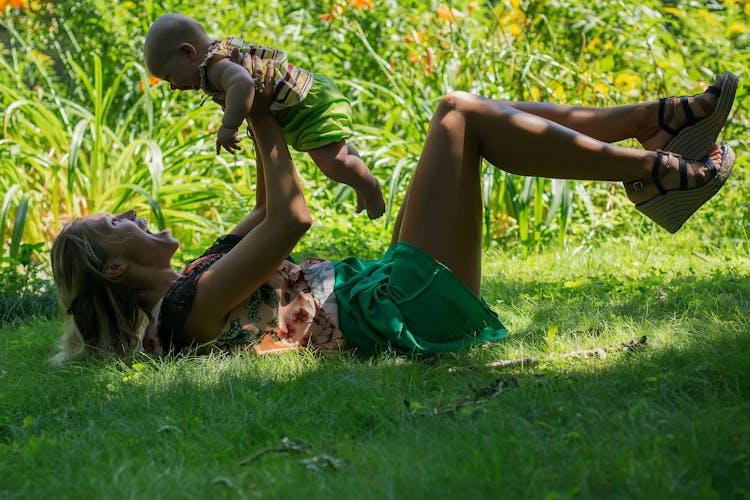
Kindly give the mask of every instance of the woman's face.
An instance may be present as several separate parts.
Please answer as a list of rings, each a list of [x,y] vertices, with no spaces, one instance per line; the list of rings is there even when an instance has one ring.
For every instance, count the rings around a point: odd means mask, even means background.
[[[136,216],[135,210],[130,210],[119,214],[101,213],[90,216],[82,220],[97,237],[97,244],[102,247],[110,258],[119,258],[143,265],[169,265],[172,256],[179,246],[179,241],[172,236],[167,229],[157,233],[153,233],[147,229],[147,224],[145,220]]]

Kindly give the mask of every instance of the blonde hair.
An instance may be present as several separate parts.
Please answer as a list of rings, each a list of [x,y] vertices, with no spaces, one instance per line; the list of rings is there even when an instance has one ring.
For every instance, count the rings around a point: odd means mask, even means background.
[[[99,353],[113,353],[119,355],[129,355],[139,349],[147,315],[139,307],[135,291],[126,285],[114,282],[104,277],[101,271],[107,257],[104,248],[96,242],[97,234],[82,221],[76,220],[64,227],[53,243],[51,251],[51,264],[61,309],[66,313],[59,352],[52,360],[58,364],[77,358],[90,356]]]

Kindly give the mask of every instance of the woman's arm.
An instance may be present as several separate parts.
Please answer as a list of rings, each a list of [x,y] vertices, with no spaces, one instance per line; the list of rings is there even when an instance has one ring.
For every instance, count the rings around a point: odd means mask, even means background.
[[[263,160],[257,145],[255,145],[256,171],[255,207],[247,216],[230,231],[230,233],[241,236],[245,236],[265,218],[266,214],[266,205],[265,182],[263,171]]]
[[[186,342],[193,340],[203,342],[213,340],[222,327],[225,316],[265,282],[292,250],[300,238],[313,223],[301,188],[300,183],[279,123],[268,111],[272,88],[269,92],[271,70],[262,92],[259,87],[256,103],[249,115],[261,168],[265,190],[265,217],[248,231],[247,235],[228,253],[200,277],[192,310],[188,317],[185,328]]]
[[[266,212],[266,205],[265,182],[263,171],[263,159],[254,140],[253,141],[255,151],[256,167],[256,184],[255,195],[256,199],[255,208],[229,233],[241,236],[245,236],[265,218]],[[263,63],[261,59],[248,57],[242,58],[238,48],[233,48],[229,58],[232,62],[243,67],[246,72],[254,79],[263,75]]]

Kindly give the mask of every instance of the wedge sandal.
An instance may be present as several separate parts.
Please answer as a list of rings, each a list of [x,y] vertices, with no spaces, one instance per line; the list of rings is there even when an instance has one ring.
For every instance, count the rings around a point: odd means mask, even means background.
[[[720,132],[727,120],[732,108],[738,84],[738,78],[730,72],[724,72],[721,88],[711,86],[705,91],[717,96],[716,106],[711,114],[701,119],[695,119],[689,105],[689,98],[685,96],[681,97],[680,101],[688,123],[678,131],[667,126],[664,119],[664,108],[668,98],[659,99],[659,124],[661,128],[674,136],[662,150],[673,152],[687,158],[695,159],[706,157],[716,142]]]
[[[716,194],[725,183],[731,172],[735,161],[735,154],[731,147],[722,145],[722,162],[719,168],[706,156],[702,160],[713,173],[713,177],[703,186],[695,188],[687,188],[688,178],[687,163],[684,157],[678,156],[680,179],[680,189],[667,191],[659,180],[658,171],[662,164],[662,158],[666,153],[659,151],[652,172],[652,179],[660,194],[650,200],[636,205],[636,209],[671,233],[675,233],[697,210]],[[643,188],[643,182],[638,181],[627,185],[636,191]]]

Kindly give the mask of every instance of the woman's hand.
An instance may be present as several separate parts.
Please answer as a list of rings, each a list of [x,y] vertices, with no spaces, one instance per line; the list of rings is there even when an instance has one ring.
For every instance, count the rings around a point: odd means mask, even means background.
[[[251,74],[256,83],[255,92],[255,98],[249,114],[251,118],[269,111],[269,108],[274,98],[273,61],[269,60],[264,64],[260,58],[256,57],[245,58],[243,65]]]
[[[256,56],[241,56],[239,49],[235,47],[231,51],[229,55],[229,60],[243,67],[251,76],[255,84],[255,96],[253,105],[250,114],[252,116],[268,110],[273,100],[274,89],[273,80],[274,73],[272,60],[267,61],[264,66],[263,60]]]

